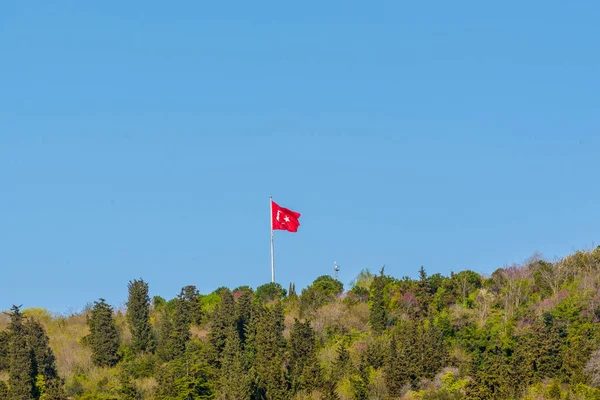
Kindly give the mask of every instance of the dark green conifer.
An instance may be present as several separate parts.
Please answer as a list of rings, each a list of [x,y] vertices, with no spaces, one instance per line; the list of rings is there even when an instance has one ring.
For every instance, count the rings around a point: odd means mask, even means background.
[[[225,288],[221,292],[221,302],[216,306],[213,317],[213,320],[209,336],[210,341],[217,355],[217,358],[220,358],[224,348],[227,335],[230,328],[234,328],[236,320],[235,307],[233,296],[230,290]]]
[[[387,388],[391,398],[400,397],[402,388],[407,379],[405,372],[403,369],[402,361],[398,354],[398,345],[395,333],[390,340],[389,354],[385,369],[385,379]]]
[[[374,277],[371,286],[371,292],[370,315],[369,321],[372,329],[376,334],[382,334],[387,325],[387,315],[384,294],[386,279],[384,275],[384,268],[382,268],[380,275]]]
[[[187,344],[191,338],[191,333],[190,329],[192,320],[192,316],[189,312],[190,310],[189,303],[185,296],[184,289],[180,295],[176,300],[174,312],[173,311],[172,325],[168,341],[168,359],[174,359],[183,355],[185,352]]]
[[[114,320],[112,307],[106,303],[102,298],[95,302],[87,321],[90,332],[88,339],[92,352],[92,362],[98,366],[115,366],[119,360],[118,352],[120,344],[119,334]]]
[[[296,319],[292,327],[290,335],[289,377],[293,394],[299,391],[311,392],[319,386],[320,382],[320,369],[317,357],[316,339],[314,331],[308,321],[303,323]]]
[[[252,301],[253,297],[251,292],[247,291],[244,291],[237,301],[235,311],[236,309],[236,327],[242,346],[244,346],[246,339],[246,330],[250,321],[252,313]]]
[[[132,346],[135,352],[153,352],[155,349],[155,339],[150,320],[150,308],[149,285],[142,280],[134,280],[129,282],[128,287],[127,317],[132,337]]]
[[[156,353],[159,359],[166,362],[172,359],[170,348],[172,328],[172,324],[170,312],[168,307],[164,307],[158,314],[159,315],[158,322],[158,337],[157,348]]]
[[[49,338],[40,322],[36,320],[29,319],[24,325],[29,345],[33,353],[34,369],[35,375],[42,375],[47,381],[58,378],[58,373],[56,367],[56,360],[49,344]]]
[[[211,370],[206,361],[206,355],[197,349],[187,349],[186,352],[177,358],[161,365],[156,373],[157,385],[155,394],[155,398],[160,400],[195,399],[210,399],[214,398],[211,381],[214,381],[214,375]]]
[[[250,399],[251,389],[247,371],[244,366],[241,344],[237,330],[232,325],[227,331],[224,349],[222,355],[219,384],[219,393],[218,398],[224,400],[243,400]]]
[[[203,315],[202,308],[200,301],[200,296],[199,292],[196,287],[192,285],[189,285],[182,288],[179,298],[183,301],[184,307],[187,308],[187,313],[191,324],[199,325],[201,323]]]
[[[340,343],[337,350],[337,357],[333,364],[333,374],[332,378],[335,383],[345,376],[351,365],[350,353],[344,344]]]
[[[137,400],[141,398],[140,394],[133,383],[129,374],[125,371],[121,371],[119,375],[119,385],[118,392],[120,395],[120,400]]]
[[[19,307],[13,306],[10,313],[11,321],[8,328],[10,337],[9,346],[9,392],[8,399],[13,400],[29,400],[34,398],[35,392],[34,380],[35,376],[32,351],[27,340],[26,330],[23,323],[23,317]]]
[[[283,400],[288,398],[285,377],[284,362],[285,339],[283,336],[283,330],[284,326],[281,306],[279,303],[272,309],[266,309],[260,313],[256,328],[256,333],[254,339],[254,349],[255,353],[253,365],[257,376],[257,392],[267,400]]]
[[[36,380],[36,386],[35,395],[47,400],[65,399],[62,380],[58,375],[55,356],[49,345],[49,339],[41,323],[37,320],[29,319],[24,325],[28,343],[32,353],[32,357],[33,373]]]

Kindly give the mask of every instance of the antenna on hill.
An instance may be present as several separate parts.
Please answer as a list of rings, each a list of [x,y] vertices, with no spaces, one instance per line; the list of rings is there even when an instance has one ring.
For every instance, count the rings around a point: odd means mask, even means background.
[[[340,269],[340,268],[334,260],[334,279],[338,280],[338,273]]]

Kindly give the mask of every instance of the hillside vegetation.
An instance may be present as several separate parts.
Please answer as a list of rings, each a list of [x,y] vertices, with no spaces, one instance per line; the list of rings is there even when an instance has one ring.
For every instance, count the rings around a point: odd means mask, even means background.
[[[142,280],[132,280],[124,290],[128,307],[116,311],[100,298],[78,315],[53,315],[45,310],[12,308],[0,317],[0,399],[20,400],[99,399],[276,399],[600,399],[600,247],[590,251],[579,251],[553,263],[534,256],[523,264],[497,269],[489,278],[468,270],[444,276],[420,270],[418,279],[390,277],[382,271],[363,271],[346,291],[341,283],[328,276],[319,277],[299,294],[292,283],[286,290],[276,283],[257,287],[220,288],[209,294],[200,294],[193,285],[184,287],[176,298],[149,297],[150,287]]]

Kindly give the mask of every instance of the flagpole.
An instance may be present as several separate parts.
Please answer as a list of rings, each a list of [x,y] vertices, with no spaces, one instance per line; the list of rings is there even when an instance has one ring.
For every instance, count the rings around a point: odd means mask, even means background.
[[[274,248],[273,223],[272,202],[272,195],[270,195],[270,214],[269,218],[270,228],[270,245],[271,259],[271,263],[272,283],[274,283],[275,282],[274,277],[275,277],[274,272]]]

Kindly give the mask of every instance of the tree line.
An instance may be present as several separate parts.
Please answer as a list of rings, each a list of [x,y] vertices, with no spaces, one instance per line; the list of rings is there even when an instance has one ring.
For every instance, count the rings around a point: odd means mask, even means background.
[[[343,399],[600,399],[600,247],[590,251],[580,251],[552,263],[535,256],[523,264],[502,268],[487,277],[469,270],[444,276],[438,274],[428,275],[422,266],[417,279],[389,277],[383,268],[376,274],[365,269],[345,292],[342,283],[329,276],[321,276],[298,294],[293,282],[287,290],[273,283],[257,287],[220,288],[204,296],[193,286],[184,286],[178,296],[168,301],[158,296],[151,298],[149,284],[141,279],[129,282],[126,312],[115,311],[104,299],[98,299],[85,311],[86,334],[76,339],[88,351],[92,367],[74,366],[60,374],[51,341],[42,323],[15,305],[7,314],[10,322],[0,333],[0,389],[0,399],[20,400],[105,399],[219,399],[226,400]]]

